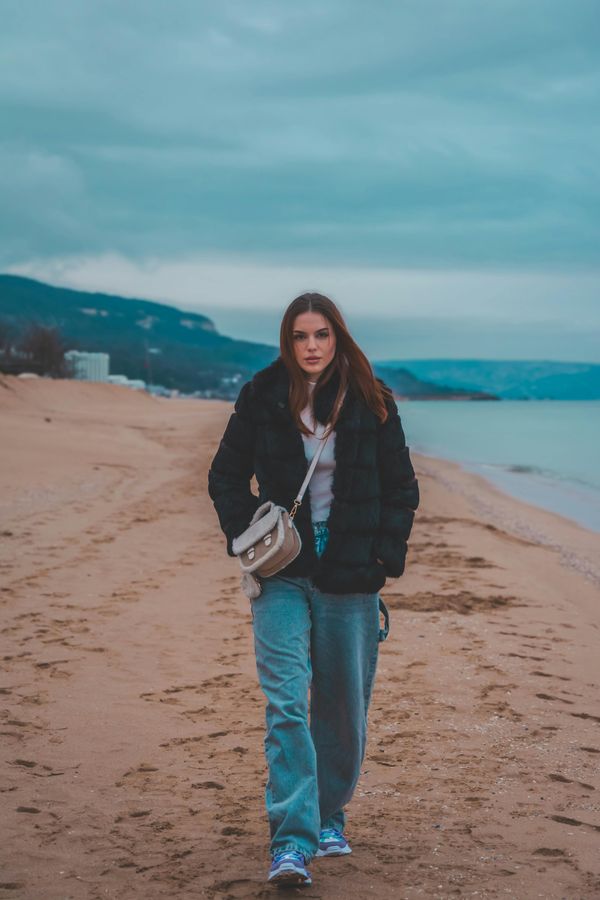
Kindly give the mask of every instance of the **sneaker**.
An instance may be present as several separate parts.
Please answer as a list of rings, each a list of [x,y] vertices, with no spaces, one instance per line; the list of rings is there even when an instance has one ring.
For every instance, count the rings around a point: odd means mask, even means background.
[[[320,830],[319,843],[319,848],[316,854],[317,857],[346,855],[352,852],[351,847],[341,832],[333,828],[329,828]]]
[[[279,885],[310,885],[312,882],[311,876],[306,867],[305,858],[301,852],[297,851],[285,851],[275,854],[270,869],[267,881]]]

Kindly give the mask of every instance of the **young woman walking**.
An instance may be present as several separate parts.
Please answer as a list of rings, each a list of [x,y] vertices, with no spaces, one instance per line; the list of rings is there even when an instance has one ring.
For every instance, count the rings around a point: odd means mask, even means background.
[[[379,593],[388,577],[399,577],[404,571],[407,543],[420,494],[398,412],[389,387],[374,377],[369,361],[350,335],[340,311],[329,298],[314,292],[297,297],[286,310],[280,327],[280,357],[243,386],[209,472],[209,490],[232,556],[232,541],[247,528],[257,507],[268,500],[290,509],[321,439],[331,430],[311,480],[306,501],[299,507],[294,521],[302,539],[301,553],[284,569],[269,578],[259,578],[261,594],[251,601],[258,680],[267,699],[265,747],[269,773],[265,797],[271,836],[269,882],[311,884],[307,865],[314,856],[346,855],[352,851],[344,835],[345,808],[355,790],[365,752],[368,708],[376,669],[379,643],[388,635],[388,615]],[[250,482],[256,474],[259,496],[251,493]],[[379,610],[384,613],[385,629],[380,629]]]

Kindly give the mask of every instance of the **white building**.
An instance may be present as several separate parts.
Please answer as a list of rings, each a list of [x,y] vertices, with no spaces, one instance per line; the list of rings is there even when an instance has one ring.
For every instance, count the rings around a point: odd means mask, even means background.
[[[107,379],[109,383],[128,387],[139,390],[146,390],[146,382],[140,379],[131,379],[126,376],[118,374],[109,375]]]
[[[109,377],[109,369],[110,357],[107,353],[70,350],[65,353],[65,359],[70,362],[73,368],[74,377],[79,380],[102,381],[107,381]]]

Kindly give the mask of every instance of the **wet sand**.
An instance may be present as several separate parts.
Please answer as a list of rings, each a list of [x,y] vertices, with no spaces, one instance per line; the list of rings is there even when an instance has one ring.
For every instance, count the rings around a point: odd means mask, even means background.
[[[278,893],[266,885],[268,830],[264,812],[263,701],[256,679],[248,602],[239,590],[237,563],[228,557],[206,489],[206,472],[232,407],[223,402],[156,399],[115,386],[5,378],[0,381],[1,468],[0,537],[2,795],[0,896],[25,900],[267,897]],[[371,710],[369,744],[359,788],[348,810],[348,835],[355,851],[349,858],[313,861],[313,887],[299,891],[308,898],[592,898],[600,896],[600,662],[600,537],[560,517],[516,501],[450,462],[413,456],[423,495],[412,534],[406,574],[382,590],[392,618],[390,638],[382,647]]]

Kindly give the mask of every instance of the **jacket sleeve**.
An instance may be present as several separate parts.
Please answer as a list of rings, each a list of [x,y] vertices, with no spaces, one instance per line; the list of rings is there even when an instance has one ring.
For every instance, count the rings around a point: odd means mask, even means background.
[[[258,498],[250,491],[250,482],[254,472],[255,425],[251,413],[252,382],[248,382],[243,386],[235,403],[234,412],[231,416],[210,467],[208,475],[208,491],[217,513],[220,525],[227,539],[227,553],[233,557],[232,540],[246,529],[258,505]]]
[[[391,397],[386,403],[388,411],[388,418],[385,423],[379,425],[377,454],[381,489],[381,512],[379,528],[375,546],[377,557],[384,565],[386,574],[391,577],[400,577],[404,572],[407,549],[407,543],[411,530],[415,512],[419,503],[419,487],[411,461],[396,403]]]

